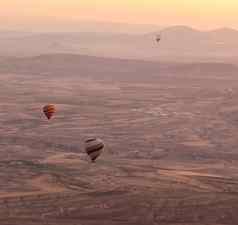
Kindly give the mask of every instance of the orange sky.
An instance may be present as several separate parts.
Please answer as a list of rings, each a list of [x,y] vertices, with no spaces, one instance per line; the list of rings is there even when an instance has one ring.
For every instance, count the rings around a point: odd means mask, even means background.
[[[7,0],[0,3],[0,28],[23,26],[34,26],[34,24],[43,24],[54,23],[54,21],[70,21],[91,20],[102,21],[150,24],[163,25],[175,25],[182,24],[204,29],[210,28],[214,28],[222,26],[228,26],[238,28],[238,0]]]

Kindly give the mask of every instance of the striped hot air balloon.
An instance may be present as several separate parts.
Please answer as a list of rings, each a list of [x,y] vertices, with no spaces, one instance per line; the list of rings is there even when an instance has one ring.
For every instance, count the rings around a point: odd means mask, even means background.
[[[87,154],[88,154],[92,161],[93,162],[99,157],[102,152],[103,149],[105,145],[104,144],[102,140],[98,138],[90,138],[85,141],[85,150]]]
[[[43,108],[43,111],[45,115],[48,119],[49,121],[53,115],[56,111],[55,106],[52,104],[47,104],[49,105],[45,105]]]

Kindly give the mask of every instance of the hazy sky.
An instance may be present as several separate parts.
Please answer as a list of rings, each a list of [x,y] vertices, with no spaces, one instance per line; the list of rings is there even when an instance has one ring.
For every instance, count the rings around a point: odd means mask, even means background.
[[[121,22],[143,24],[170,25],[189,25],[197,28],[208,29],[226,26],[238,28],[238,0],[2,0],[0,6],[0,28],[7,29],[33,27],[36,25],[46,26],[50,26],[62,24],[62,28],[68,23],[75,23],[82,20],[88,20],[116,22]]]

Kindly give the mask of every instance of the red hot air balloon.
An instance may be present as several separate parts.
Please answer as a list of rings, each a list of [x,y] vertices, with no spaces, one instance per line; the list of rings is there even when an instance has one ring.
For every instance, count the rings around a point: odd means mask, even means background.
[[[55,106],[52,104],[47,104],[49,105],[46,105],[43,107],[43,111],[45,115],[48,119],[49,121],[51,119],[53,115],[56,111]]]

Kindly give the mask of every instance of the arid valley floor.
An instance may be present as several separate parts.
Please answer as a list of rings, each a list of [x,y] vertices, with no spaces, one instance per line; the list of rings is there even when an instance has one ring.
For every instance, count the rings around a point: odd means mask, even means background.
[[[100,58],[76,55],[55,54],[28,58],[0,58],[0,122],[1,126],[0,147],[0,225],[157,225],[209,225],[238,224],[238,71],[236,64],[220,63],[166,63]],[[84,140],[92,136],[101,137],[106,145],[105,150],[95,164],[91,164],[84,151]],[[42,106],[48,103],[56,104],[57,112],[52,120],[47,121],[42,112]]]

